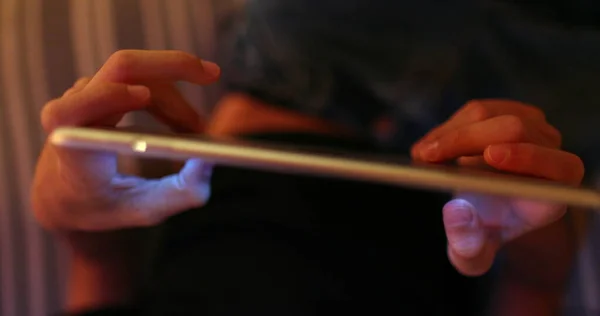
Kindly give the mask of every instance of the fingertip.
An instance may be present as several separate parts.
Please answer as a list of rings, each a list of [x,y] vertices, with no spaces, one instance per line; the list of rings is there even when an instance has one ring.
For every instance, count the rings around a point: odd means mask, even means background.
[[[146,210],[145,214],[147,215],[144,220],[150,225],[154,225],[161,222],[170,217],[188,210],[204,206],[210,198],[211,194],[211,186],[209,182],[197,179],[194,175],[198,174],[191,169],[196,169],[200,166],[194,162],[188,162],[181,172],[157,180],[147,181],[152,185],[147,185],[147,190],[140,194],[135,202],[138,208]]]
[[[127,90],[130,96],[137,100],[135,101],[143,102],[148,101],[151,97],[151,92],[149,88],[145,86],[141,85],[129,85],[128,87],[127,85]]]
[[[497,240],[491,239],[484,227],[481,226],[479,218],[476,211],[471,203],[463,199],[456,199],[447,203],[444,209],[444,223],[448,240],[448,257],[452,265],[462,274],[468,276],[479,276],[484,274],[489,270],[493,263],[498,246]]]
[[[215,63],[203,60],[201,61],[203,68],[204,72],[208,77],[210,79],[217,79],[219,78],[221,74],[221,70],[219,66]]]
[[[200,184],[205,183],[210,183],[211,178],[212,176],[213,164],[200,159],[189,159],[185,164],[181,171],[181,173],[185,180],[187,184],[192,185]]]
[[[190,73],[187,78],[188,81],[194,84],[200,85],[204,85],[211,84],[215,82],[220,78],[221,74],[221,68],[215,63],[201,59],[195,57],[195,61],[194,71]],[[199,67],[197,66],[199,62]]]
[[[444,206],[443,213],[444,222],[448,228],[469,226],[473,226],[475,219],[475,215],[467,201],[461,202],[460,200],[456,200],[448,203]]]
[[[503,171],[546,179],[574,185],[579,185],[584,175],[584,171],[583,163],[579,157],[571,153],[556,149],[530,143],[512,143],[489,146],[484,153],[484,157],[487,163],[495,168]],[[500,163],[499,157],[493,157],[503,150],[506,155]]]
[[[425,142],[419,145],[418,150],[418,154],[420,158],[426,161],[431,162],[437,162],[445,159],[444,154],[440,146],[440,141],[434,141],[432,142]]]
[[[447,252],[448,258],[453,267],[460,273],[465,276],[472,277],[478,277],[483,275],[489,271],[492,266],[494,259],[494,253],[490,256],[488,253],[482,254],[480,256],[473,258],[466,258],[462,256],[458,253],[454,251],[451,247],[448,247]]]
[[[54,114],[54,108],[59,100],[55,99],[48,102],[42,109],[40,113],[40,122],[42,126],[42,127],[46,133],[51,133],[54,129],[56,125],[57,127],[56,117]]]
[[[484,151],[484,158],[487,163],[493,166],[500,166],[507,163],[511,155],[511,149],[505,145],[489,145]]]
[[[480,253],[485,243],[486,237],[485,233],[479,223],[477,215],[471,204],[464,200],[460,199],[456,199],[446,204],[443,210],[443,219],[449,246],[457,253],[466,258],[475,257]]]
[[[470,214],[471,221],[475,221],[478,220],[475,208],[473,204],[467,200],[463,198],[455,198],[445,204],[443,209],[444,214],[449,213],[455,212],[466,213]]]

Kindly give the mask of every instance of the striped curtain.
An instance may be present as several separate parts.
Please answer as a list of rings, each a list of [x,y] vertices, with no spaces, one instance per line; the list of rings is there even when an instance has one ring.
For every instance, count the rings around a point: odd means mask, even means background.
[[[58,311],[63,300],[65,273],[67,263],[66,252],[53,242],[53,238],[39,228],[30,216],[28,194],[37,156],[44,140],[44,136],[39,126],[38,113],[45,102],[60,95],[79,77],[92,75],[113,52],[120,49],[179,49],[210,59],[215,58],[215,39],[220,30],[221,24],[240,2],[232,0],[0,0],[0,316],[36,316],[47,315]],[[198,105],[198,110],[206,111],[218,96],[218,88],[201,88],[185,85],[181,88],[192,104]],[[140,115],[127,118],[128,123],[150,123],[146,117]]]

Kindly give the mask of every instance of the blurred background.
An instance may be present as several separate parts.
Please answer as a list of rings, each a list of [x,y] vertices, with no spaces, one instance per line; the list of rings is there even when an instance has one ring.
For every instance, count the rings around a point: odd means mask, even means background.
[[[219,61],[219,52],[231,45],[231,32],[238,22],[238,13],[243,5],[244,0],[0,0],[0,316],[34,316],[51,314],[59,310],[65,286],[66,252],[57,245],[50,236],[36,225],[29,210],[29,188],[38,154],[45,137],[39,126],[38,114],[44,103],[59,96],[79,78],[92,75],[113,52],[122,49],[174,49],[186,51],[210,60]],[[589,213],[579,212],[575,220],[582,246],[571,274],[573,286],[566,294],[567,304],[592,306],[600,312],[600,288],[594,266],[600,262],[595,260],[598,247],[594,247],[594,238],[586,239],[588,231],[597,231],[598,221]],[[585,154],[591,184],[596,177],[594,162],[599,153],[600,133],[589,134],[584,130],[598,127],[596,119],[600,117],[600,107],[574,103],[570,108],[553,109],[549,116],[568,136],[567,140],[579,154]],[[203,88],[182,85],[182,89],[188,100],[206,114],[220,95],[219,85]],[[126,117],[126,123],[153,125],[152,121],[141,113]],[[142,172],[160,173],[160,170],[143,170],[144,166],[135,161],[125,162],[128,168]]]

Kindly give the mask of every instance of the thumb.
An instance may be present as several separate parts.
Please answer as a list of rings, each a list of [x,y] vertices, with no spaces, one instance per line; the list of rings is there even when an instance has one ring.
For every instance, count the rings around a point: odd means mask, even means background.
[[[462,199],[456,199],[447,203],[443,209],[443,215],[444,225],[448,241],[448,252],[449,260],[458,271],[464,275],[473,276],[481,275],[488,271],[494,260],[495,254],[498,247],[496,242],[494,242],[482,224],[473,205],[467,201]]]
[[[210,182],[212,171],[212,164],[207,163],[197,159],[192,159],[187,161],[179,173],[162,178],[158,180],[149,180],[142,190],[131,203],[136,212],[141,215],[142,221],[138,226],[152,226],[160,223],[172,216],[190,209],[202,206],[207,203],[211,193]]]

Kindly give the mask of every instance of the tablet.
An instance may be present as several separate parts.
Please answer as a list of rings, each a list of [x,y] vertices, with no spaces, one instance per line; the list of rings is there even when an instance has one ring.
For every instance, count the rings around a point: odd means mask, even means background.
[[[127,130],[66,127],[55,130],[50,136],[49,141],[54,145],[67,148],[113,152],[144,157],[183,160],[193,158],[200,158],[216,164],[284,173],[304,174],[325,177],[332,177],[449,192],[468,192],[524,198],[591,208],[600,207],[600,193],[595,190],[558,184],[550,181],[480,169],[448,165],[416,163],[407,158],[386,156],[366,156],[362,154],[330,151],[326,148],[302,148],[295,146],[283,146],[260,142],[252,142],[229,139],[216,139],[196,135],[158,134],[135,132]]]

